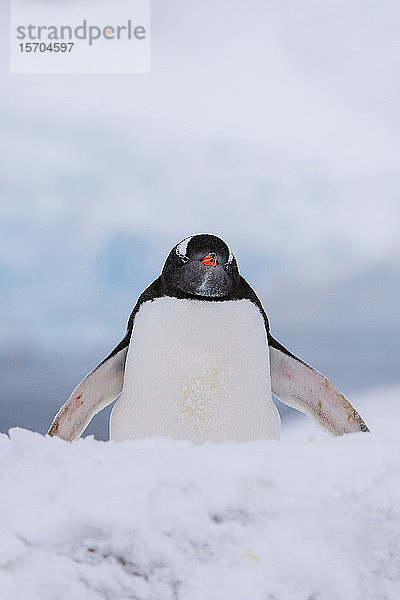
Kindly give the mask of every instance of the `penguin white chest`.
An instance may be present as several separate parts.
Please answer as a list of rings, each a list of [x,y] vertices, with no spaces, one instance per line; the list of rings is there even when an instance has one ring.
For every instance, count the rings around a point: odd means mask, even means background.
[[[143,304],[136,316],[126,362],[123,390],[113,409],[110,421],[110,438],[117,440],[164,436],[196,442],[229,440],[242,441],[264,438],[279,438],[280,418],[271,396],[268,343],[262,315],[256,306],[248,300],[214,302],[163,297]]]

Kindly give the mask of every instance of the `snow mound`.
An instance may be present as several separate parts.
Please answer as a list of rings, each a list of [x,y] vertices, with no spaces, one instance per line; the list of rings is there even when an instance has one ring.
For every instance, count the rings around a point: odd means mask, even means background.
[[[386,600],[397,599],[400,587],[400,440],[375,434],[361,434],[311,441],[268,441],[196,445],[159,438],[121,443],[99,442],[87,437],[73,444],[16,428],[0,438],[1,453],[0,542],[0,598],[18,600],[327,600]]]

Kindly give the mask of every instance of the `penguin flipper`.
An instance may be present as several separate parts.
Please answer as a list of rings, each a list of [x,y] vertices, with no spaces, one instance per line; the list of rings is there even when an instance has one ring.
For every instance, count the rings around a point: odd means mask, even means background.
[[[117,398],[123,388],[126,357],[132,334],[135,317],[142,303],[163,295],[161,283],[161,277],[159,277],[140,295],[131,313],[128,321],[126,335],[110,354],[77,385],[66,402],[57,413],[47,435],[60,437],[65,440],[72,441],[78,438],[83,432],[95,414],[104,408]]]
[[[354,408],[327,378],[292,354],[269,334],[269,349],[272,393],[289,406],[303,412],[317,421],[319,425],[335,436],[360,431],[369,431],[367,426]]]
[[[120,393],[123,385],[126,356],[129,344],[129,339],[125,342],[125,338],[111,353],[76,386],[68,399],[56,415],[48,432],[49,436],[57,436],[67,441],[76,440],[83,432],[94,415],[111,403]]]

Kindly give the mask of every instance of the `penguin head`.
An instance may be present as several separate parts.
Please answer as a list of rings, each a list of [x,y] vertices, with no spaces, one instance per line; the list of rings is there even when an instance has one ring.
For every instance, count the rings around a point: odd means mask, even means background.
[[[161,276],[162,281],[165,291],[171,295],[179,295],[212,299],[229,298],[234,294],[239,282],[239,274],[236,261],[229,248],[224,241],[216,236],[207,234],[201,234],[185,238],[172,249],[165,262]]]

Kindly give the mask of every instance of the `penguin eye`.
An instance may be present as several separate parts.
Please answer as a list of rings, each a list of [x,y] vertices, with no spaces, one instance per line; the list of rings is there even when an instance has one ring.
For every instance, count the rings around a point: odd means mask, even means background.
[[[180,257],[183,263],[185,263],[190,259],[185,255],[181,255]]]

